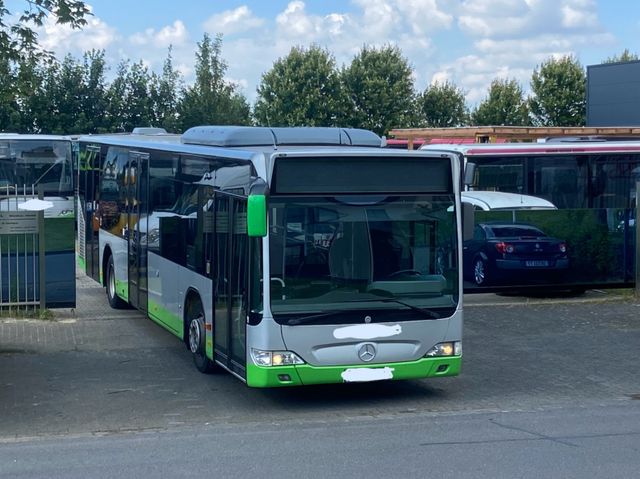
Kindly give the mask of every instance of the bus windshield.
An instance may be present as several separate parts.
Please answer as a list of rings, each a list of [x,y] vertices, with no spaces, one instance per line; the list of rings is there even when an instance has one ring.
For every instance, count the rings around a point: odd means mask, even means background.
[[[437,318],[451,316],[458,300],[458,275],[456,265],[456,227],[453,195],[420,195],[372,196],[351,195],[330,197],[270,197],[270,228],[269,232],[271,307],[275,320],[281,324],[328,324],[352,322],[354,311],[377,311],[371,322]]]
[[[42,185],[44,196],[65,196],[73,194],[71,149],[69,141],[43,140],[14,140],[0,141],[0,194],[6,194],[7,190],[12,191],[18,186],[18,193],[22,193],[24,188],[29,195],[33,186],[34,193],[38,193],[38,187]]]

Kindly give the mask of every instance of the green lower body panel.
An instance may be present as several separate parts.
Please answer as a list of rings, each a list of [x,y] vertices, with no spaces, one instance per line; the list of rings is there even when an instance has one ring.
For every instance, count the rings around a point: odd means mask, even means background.
[[[414,361],[395,363],[368,365],[319,367],[306,364],[295,366],[261,367],[251,364],[247,364],[247,385],[253,387],[275,387],[352,382],[364,382],[384,380],[419,379],[433,377],[454,376],[459,374],[461,370],[462,359],[459,355],[450,357],[424,358]]]
[[[77,255],[76,257],[77,261],[77,265],[80,270],[81,271],[86,274],[86,263],[85,258],[80,257],[82,256]]]
[[[149,300],[148,303],[148,314],[150,318],[173,333],[177,335],[180,339],[184,339],[183,326],[182,319],[172,313],[156,302]]]
[[[116,280],[116,294],[122,299],[127,302],[128,302],[128,282],[126,281],[122,281]]]

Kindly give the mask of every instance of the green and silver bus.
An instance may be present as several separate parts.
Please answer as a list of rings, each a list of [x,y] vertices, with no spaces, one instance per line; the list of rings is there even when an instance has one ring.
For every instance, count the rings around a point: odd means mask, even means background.
[[[317,128],[211,127],[195,127],[180,135],[121,135],[87,136],[79,138],[79,156],[85,165],[79,182],[83,225],[86,231],[83,264],[87,273],[105,285],[111,307],[133,306],[183,340],[200,372],[223,368],[253,387],[266,387],[421,378],[457,375],[461,369],[462,307],[460,211],[460,159],[455,153],[391,151],[380,147],[381,139],[372,132],[357,129]]]

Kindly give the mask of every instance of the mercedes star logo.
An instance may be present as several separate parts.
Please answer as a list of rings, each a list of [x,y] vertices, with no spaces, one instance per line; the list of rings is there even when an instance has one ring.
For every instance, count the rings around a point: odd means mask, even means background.
[[[376,354],[376,348],[374,344],[370,343],[365,343],[359,348],[358,353],[359,358],[364,362],[370,362],[375,358]]]

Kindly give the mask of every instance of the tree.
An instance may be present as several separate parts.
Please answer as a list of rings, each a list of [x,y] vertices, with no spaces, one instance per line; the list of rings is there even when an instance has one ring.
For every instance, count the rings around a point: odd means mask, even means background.
[[[104,50],[92,50],[85,53],[83,58],[84,62],[84,82],[86,86],[83,101],[83,110],[87,118],[88,125],[86,133],[102,133],[111,131],[111,130],[104,113],[107,108],[107,85],[105,77],[107,69],[105,61],[105,54]]]
[[[136,127],[153,126],[152,101],[150,97],[150,87],[151,79],[147,67],[140,61],[131,65],[128,61],[123,61],[118,65],[116,77],[111,84],[106,94],[107,104],[105,115],[107,119],[108,129],[112,131],[129,132]]]
[[[257,89],[258,97],[254,109],[254,115],[258,124],[274,126],[335,126],[340,121],[342,104],[339,73],[336,68],[334,59],[328,51],[314,45],[307,50],[302,47],[293,47],[286,57],[278,59],[270,70],[262,75],[261,82]]]
[[[125,106],[125,114],[124,131],[130,132],[136,127],[156,126],[153,123],[152,104],[150,96],[150,88],[151,78],[147,67],[140,61],[132,65],[126,77],[126,86],[124,102]]]
[[[640,56],[636,53],[631,53],[628,48],[623,51],[620,55],[615,55],[606,59],[602,62],[603,64],[627,62],[636,61],[640,60]]]
[[[379,49],[365,46],[346,68],[342,70],[341,77],[345,96],[346,106],[344,123],[348,126],[369,129],[379,134],[385,134],[392,128],[412,126],[416,121],[414,88],[411,67],[396,46],[386,46]]]
[[[419,95],[416,102],[421,124],[428,127],[455,127],[464,125],[466,123],[468,114],[465,102],[465,92],[449,81],[443,83],[437,82],[427,87],[423,93]]]
[[[173,132],[178,131],[179,127],[177,109],[180,99],[178,96],[182,81],[180,73],[173,68],[172,47],[169,47],[168,54],[163,65],[162,75],[153,73],[151,77],[150,92],[152,115],[152,123],[169,131]]]
[[[84,66],[75,60],[71,55],[67,55],[59,66],[55,64],[49,68],[45,85],[45,94],[49,101],[49,112],[43,112],[39,119],[42,132],[54,134],[77,133],[84,133],[90,131],[90,127],[87,114],[85,110],[87,91],[87,86]]]
[[[221,57],[222,39],[220,34],[212,41],[209,35],[205,34],[202,41],[198,45],[198,50],[196,54],[196,76],[194,84],[183,92],[183,97],[179,109],[180,120],[183,131],[195,125],[214,124],[235,124],[246,125],[250,123],[250,108],[244,96],[239,93],[235,84],[228,83],[225,79],[227,65]]]
[[[0,132],[16,130],[17,128],[15,123],[19,117],[19,108],[15,83],[16,79],[15,71],[12,68],[8,59],[0,54]]]
[[[541,126],[581,126],[585,125],[586,107],[586,75],[584,69],[574,56],[566,56],[558,59],[551,58],[535,69],[532,75],[531,86],[533,95],[530,99],[529,106],[534,124]]]
[[[49,115],[49,103],[46,92],[47,79],[52,75],[52,69],[56,67],[57,63],[53,62],[42,63],[38,57],[33,56],[19,61],[17,67],[17,73],[15,79],[15,89],[18,106],[18,114],[14,123],[18,133],[42,133],[42,119]]]
[[[491,84],[488,97],[480,103],[471,116],[471,122],[475,125],[481,126],[486,125],[529,125],[529,115],[526,101],[523,90],[519,83],[514,79],[495,79]]]
[[[0,0],[0,50],[10,61],[15,62],[26,59],[31,56],[51,56],[49,52],[42,50],[37,43],[37,33],[32,28],[42,26],[46,18],[50,16],[54,18],[57,24],[69,25],[73,28],[80,28],[86,24],[85,16],[92,15],[84,2],[73,0],[26,0],[27,6],[21,13],[15,14],[6,7],[4,0]]]
[[[108,129],[113,132],[120,132],[127,131],[125,125],[125,119],[126,111],[125,98],[127,87],[127,77],[129,68],[129,64],[126,60],[117,65],[116,76],[109,86],[106,93],[107,102],[107,106],[105,110],[105,118]]]

